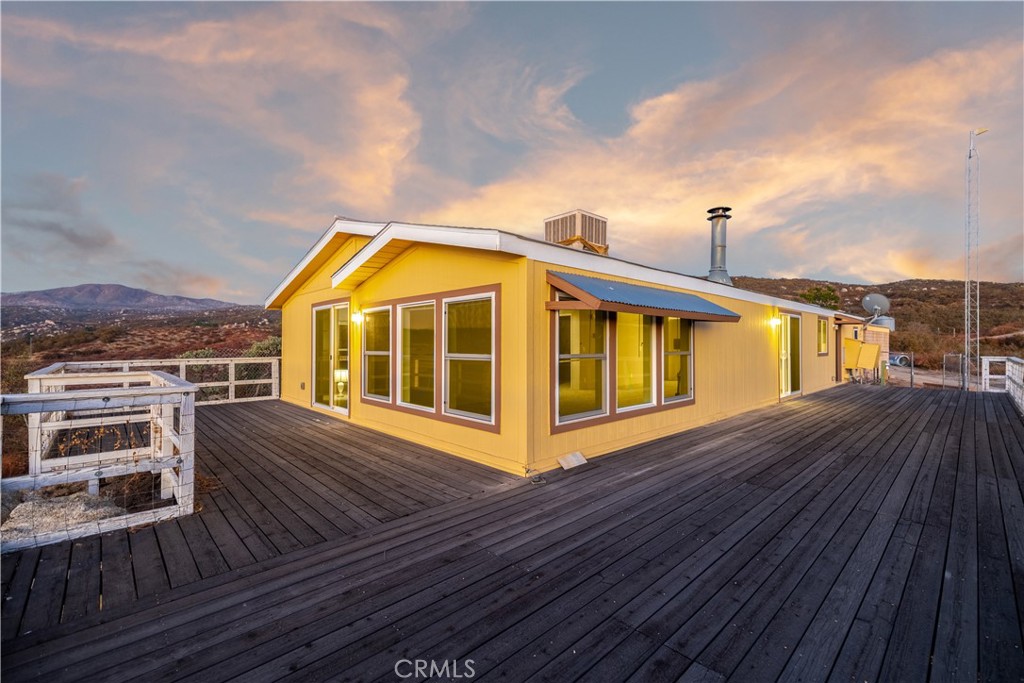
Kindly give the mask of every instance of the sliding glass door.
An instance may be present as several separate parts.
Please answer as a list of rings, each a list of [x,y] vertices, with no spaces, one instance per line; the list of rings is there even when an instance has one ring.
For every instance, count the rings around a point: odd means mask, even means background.
[[[347,413],[349,402],[349,304],[313,308],[313,404]]]
[[[781,318],[780,359],[780,393],[782,397],[801,393],[801,355],[800,316],[784,314]]]

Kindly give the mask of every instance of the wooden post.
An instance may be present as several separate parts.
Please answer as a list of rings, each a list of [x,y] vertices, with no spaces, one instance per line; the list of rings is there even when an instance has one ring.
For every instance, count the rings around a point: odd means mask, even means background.
[[[229,390],[228,401],[234,401],[235,397],[236,364],[234,360],[230,360],[228,365],[229,379]]]
[[[195,405],[195,394],[186,391],[182,395],[179,418],[179,449],[180,469],[176,496],[180,514],[189,514],[193,513],[194,461]]]
[[[153,445],[154,454],[159,453],[159,458],[169,458],[173,456],[173,442],[171,436],[173,429],[173,417],[174,407],[172,403],[158,406],[160,414],[159,422],[161,426],[160,431],[159,451],[157,452],[156,435],[152,436],[154,440]],[[175,495],[175,480],[170,469],[163,469],[161,473],[161,498],[165,500]]]
[[[41,414],[38,412],[32,412],[28,414],[28,452],[29,475],[38,475],[41,471],[42,445]],[[41,380],[37,378],[28,378],[28,393],[41,393]]]
[[[271,376],[272,398],[277,399],[280,397],[280,356],[271,360]]]

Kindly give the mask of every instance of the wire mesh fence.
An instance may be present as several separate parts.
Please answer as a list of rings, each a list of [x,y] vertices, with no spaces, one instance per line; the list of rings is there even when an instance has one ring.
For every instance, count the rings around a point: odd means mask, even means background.
[[[5,473],[0,483],[2,493],[2,548],[5,552],[168,519],[194,511],[194,406],[196,387],[173,375],[153,371],[63,373],[52,367],[29,375],[29,393],[3,395],[0,405],[5,416],[24,416],[28,435],[25,473]]]
[[[273,399],[279,396],[279,342],[261,350],[258,343],[245,350],[203,349],[171,359],[110,360],[54,364],[26,375],[20,392],[2,395],[3,422],[0,434],[3,456],[0,531],[3,552],[164,520],[193,511],[195,481],[204,479],[194,470],[194,405],[199,404]]]

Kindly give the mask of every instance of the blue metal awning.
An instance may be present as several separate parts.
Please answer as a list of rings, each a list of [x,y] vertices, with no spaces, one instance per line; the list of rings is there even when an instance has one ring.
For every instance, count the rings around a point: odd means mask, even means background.
[[[569,295],[575,299],[548,302],[547,308],[555,310],[564,309],[587,309],[641,313],[649,315],[678,317],[692,320],[734,322],[740,321],[740,315],[696,295],[610,280],[568,273],[550,271],[546,274],[548,282],[557,289]]]

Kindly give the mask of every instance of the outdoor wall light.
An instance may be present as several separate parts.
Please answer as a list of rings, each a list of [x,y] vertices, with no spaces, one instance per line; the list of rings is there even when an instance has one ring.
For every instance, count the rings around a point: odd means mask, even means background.
[[[358,325],[363,321],[363,315],[360,311],[356,311],[351,315],[351,319],[352,323]]]
[[[776,316],[770,319],[770,324],[772,328],[776,328],[781,325],[782,321],[780,317]]]

